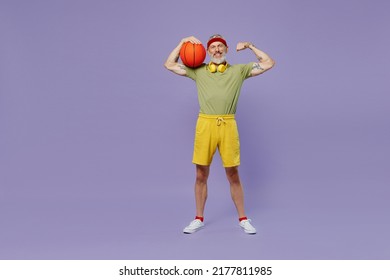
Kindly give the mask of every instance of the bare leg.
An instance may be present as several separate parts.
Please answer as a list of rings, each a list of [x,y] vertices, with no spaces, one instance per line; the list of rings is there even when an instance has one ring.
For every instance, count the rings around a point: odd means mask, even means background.
[[[209,174],[210,167],[206,166],[196,165],[196,175],[195,190],[196,212],[196,216],[198,216],[203,217],[204,215],[205,204],[207,199],[207,182]]]
[[[227,178],[230,184],[230,189],[232,198],[238,213],[239,218],[242,217],[247,216],[245,215],[244,204],[244,197],[243,188],[241,184],[239,176],[238,167],[236,166],[234,167],[229,167],[225,168]]]

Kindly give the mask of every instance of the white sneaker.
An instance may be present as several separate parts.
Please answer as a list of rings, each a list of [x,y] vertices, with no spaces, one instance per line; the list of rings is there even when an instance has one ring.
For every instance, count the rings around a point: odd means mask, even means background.
[[[195,232],[203,228],[204,227],[204,223],[200,220],[198,219],[196,219],[192,221],[188,226],[184,228],[183,232],[187,234],[190,234]]]
[[[257,231],[256,230],[251,224],[251,220],[249,219],[245,219],[247,220],[242,220],[239,224],[242,229],[243,229],[245,233],[250,234],[256,234]]]

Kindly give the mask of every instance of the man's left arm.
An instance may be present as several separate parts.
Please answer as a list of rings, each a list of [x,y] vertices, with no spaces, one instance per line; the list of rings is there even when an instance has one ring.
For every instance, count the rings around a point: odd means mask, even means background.
[[[275,61],[267,54],[259,49],[250,42],[238,42],[236,50],[240,51],[248,48],[252,50],[256,56],[258,60],[258,62],[254,62],[253,64],[252,71],[250,72],[251,76],[251,77],[259,75],[270,69],[275,65]]]

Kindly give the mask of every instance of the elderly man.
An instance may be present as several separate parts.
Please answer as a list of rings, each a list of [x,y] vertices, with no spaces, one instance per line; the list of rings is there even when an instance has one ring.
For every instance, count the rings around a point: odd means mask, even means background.
[[[240,226],[247,234],[255,234],[256,230],[246,216],[244,208],[244,197],[243,188],[240,180],[238,168],[240,164],[240,149],[239,136],[235,117],[236,109],[242,85],[245,79],[259,75],[272,68],[275,63],[272,58],[249,42],[239,42],[236,48],[237,52],[249,48],[256,56],[258,61],[245,64],[232,65],[227,63],[226,56],[228,52],[228,44],[221,35],[217,34],[210,37],[207,43],[207,52],[210,57],[210,62],[194,69],[178,63],[180,49],[185,42],[190,42],[196,44],[201,44],[200,40],[192,36],[182,39],[166,60],[165,67],[173,73],[193,79],[197,85],[200,110],[196,126],[193,157],[193,162],[196,166],[195,196],[196,208],[195,218],[182,232],[187,233],[193,233],[204,227],[204,210],[207,197],[207,183],[210,167],[214,153],[218,148],[229,183],[231,195],[237,211]]]

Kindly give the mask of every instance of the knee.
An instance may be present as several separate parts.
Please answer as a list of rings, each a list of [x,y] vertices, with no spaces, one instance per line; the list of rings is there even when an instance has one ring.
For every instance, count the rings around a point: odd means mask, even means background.
[[[196,183],[201,184],[206,184],[207,182],[208,177],[205,175],[207,174],[201,173],[198,172],[196,176]]]
[[[206,184],[207,182],[209,172],[207,167],[199,167],[197,168],[196,177],[196,183],[201,184]]]
[[[230,168],[226,168],[226,173],[228,181],[232,184],[239,184],[240,182],[239,174],[238,172],[238,168],[236,167],[232,167]]]

